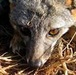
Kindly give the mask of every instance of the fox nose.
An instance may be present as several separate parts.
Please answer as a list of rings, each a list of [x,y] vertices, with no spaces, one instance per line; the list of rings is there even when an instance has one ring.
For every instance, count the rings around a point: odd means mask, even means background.
[[[43,61],[37,60],[33,61],[29,61],[29,65],[34,68],[37,68],[42,66],[43,65],[42,62]]]

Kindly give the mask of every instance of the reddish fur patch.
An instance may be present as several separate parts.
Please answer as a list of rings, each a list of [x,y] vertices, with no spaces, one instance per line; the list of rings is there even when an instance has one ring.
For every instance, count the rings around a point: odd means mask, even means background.
[[[69,6],[72,4],[72,0],[66,0],[66,5]]]
[[[10,9],[12,10],[16,5],[12,3],[10,3]]]
[[[72,9],[71,11],[72,15],[76,21],[76,9]]]

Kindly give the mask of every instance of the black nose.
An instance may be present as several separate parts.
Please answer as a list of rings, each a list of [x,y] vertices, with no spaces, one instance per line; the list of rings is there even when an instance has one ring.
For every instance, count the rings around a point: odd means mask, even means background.
[[[34,61],[29,61],[29,65],[32,67],[37,68],[42,66],[42,61],[36,60]]]

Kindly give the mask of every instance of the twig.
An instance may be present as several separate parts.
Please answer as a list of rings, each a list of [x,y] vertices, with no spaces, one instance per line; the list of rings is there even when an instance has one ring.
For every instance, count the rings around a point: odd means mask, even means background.
[[[1,57],[0,55],[0,60],[11,61],[12,61],[12,59],[8,59],[8,57]]]
[[[37,75],[39,69],[38,67],[34,74],[35,75]]]
[[[76,35],[76,31],[67,45],[62,51],[66,50],[66,49],[70,44],[73,40]]]

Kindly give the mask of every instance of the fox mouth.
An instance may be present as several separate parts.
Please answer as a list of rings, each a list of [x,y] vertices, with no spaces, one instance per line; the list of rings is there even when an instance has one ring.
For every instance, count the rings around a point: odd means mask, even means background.
[[[44,65],[51,55],[52,50],[51,49],[51,45],[39,58],[32,61],[31,59],[28,59],[28,62],[30,66],[35,68],[42,67]]]

